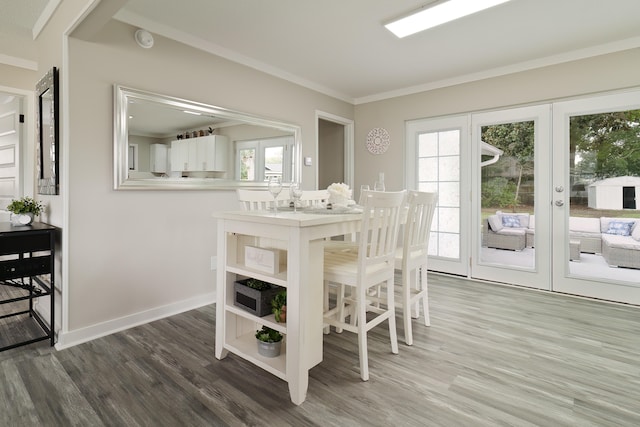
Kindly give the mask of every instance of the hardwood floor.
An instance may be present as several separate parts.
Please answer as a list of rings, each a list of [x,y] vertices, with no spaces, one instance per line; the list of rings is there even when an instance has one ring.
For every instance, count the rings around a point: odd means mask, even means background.
[[[0,425],[5,426],[244,426],[639,426],[640,418],[640,308],[598,302],[430,274],[431,328],[414,321],[414,346],[408,348],[400,338],[400,354],[391,355],[386,324],[370,332],[370,382],[362,382],[359,377],[356,335],[348,333],[325,335],[324,361],[311,370],[307,399],[300,407],[290,403],[287,384],[233,355],[220,362],[214,358],[214,305],[121,332],[58,352],[44,342],[0,353]],[[402,322],[397,323],[402,338]]]

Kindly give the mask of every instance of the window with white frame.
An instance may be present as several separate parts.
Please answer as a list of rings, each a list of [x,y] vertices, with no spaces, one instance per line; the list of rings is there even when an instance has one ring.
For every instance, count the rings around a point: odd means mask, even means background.
[[[236,163],[236,179],[243,181],[265,181],[274,176],[281,177],[283,182],[291,181],[293,173],[293,155],[292,157],[294,138],[291,136],[254,140],[238,141],[235,143]]]
[[[460,257],[460,129],[450,130],[427,132],[418,134],[417,154],[418,160],[417,182],[419,191],[437,191],[439,196],[430,238],[429,255],[456,259]]]
[[[469,183],[470,171],[461,165],[468,163],[469,115],[414,120],[406,122],[406,189],[438,193],[438,202],[434,216],[430,234],[429,257],[430,270],[466,275],[469,267],[468,247],[465,243],[469,236],[468,223],[469,218],[470,198],[461,196],[469,191]]]

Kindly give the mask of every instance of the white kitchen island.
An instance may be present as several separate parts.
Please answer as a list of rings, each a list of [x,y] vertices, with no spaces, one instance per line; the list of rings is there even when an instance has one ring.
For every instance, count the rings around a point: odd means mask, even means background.
[[[323,250],[325,238],[355,232],[359,228],[362,215],[355,213],[313,213],[282,211],[277,213],[262,211],[215,212],[214,216],[218,221],[218,247],[215,357],[222,360],[230,351],[288,382],[292,403],[301,404],[305,399],[308,386],[308,370],[322,361],[323,325]],[[252,277],[287,288],[287,324],[276,323],[273,315],[258,317],[233,304],[233,283],[239,276]],[[286,265],[279,273],[270,274],[246,267],[244,260],[244,249],[246,245],[286,250]],[[275,358],[262,357],[257,351],[255,333],[263,324],[285,335],[282,354]]]

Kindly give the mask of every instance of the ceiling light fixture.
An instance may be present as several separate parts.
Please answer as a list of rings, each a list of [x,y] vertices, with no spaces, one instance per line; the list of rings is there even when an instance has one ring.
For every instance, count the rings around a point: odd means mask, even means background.
[[[199,116],[202,115],[201,113],[197,112],[189,111],[187,110],[183,110],[183,112],[188,114],[197,115]]]
[[[408,16],[393,21],[384,26],[399,38],[408,36],[472,14],[495,6],[511,0],[450,0],[443,2],[438,2],[434,4],[427,5]]]

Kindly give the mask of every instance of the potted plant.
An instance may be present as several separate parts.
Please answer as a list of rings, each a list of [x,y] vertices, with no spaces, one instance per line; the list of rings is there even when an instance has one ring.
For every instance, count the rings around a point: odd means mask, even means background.
[[[286,310],[287,294],[286,290],[282,290],[277,294],[275,296],[271,302],[272,311],[275,316],[276,322],[282,323],[286,323]]]
[[[11,221],[13,225],[29,225],[33,221],[34,217],[39,215],[43,210],[42,204],[29,197],[24,197],[20,199],[12,199],[11,203],[7,206],[6,210],[12,212]]]
[[[250,312],[259,317],[265,316],[271,313],[271,301],[282,288],[267,282],[253,278],[248,278],[243,280],[239,280],[234,283],[234,305],[242,308]]]
[[[276,357],[280,355],[283,336],[280,332],[263,325],[262,329],[256,331],[255,337],[256,336],[259,354],[266,357]]]

